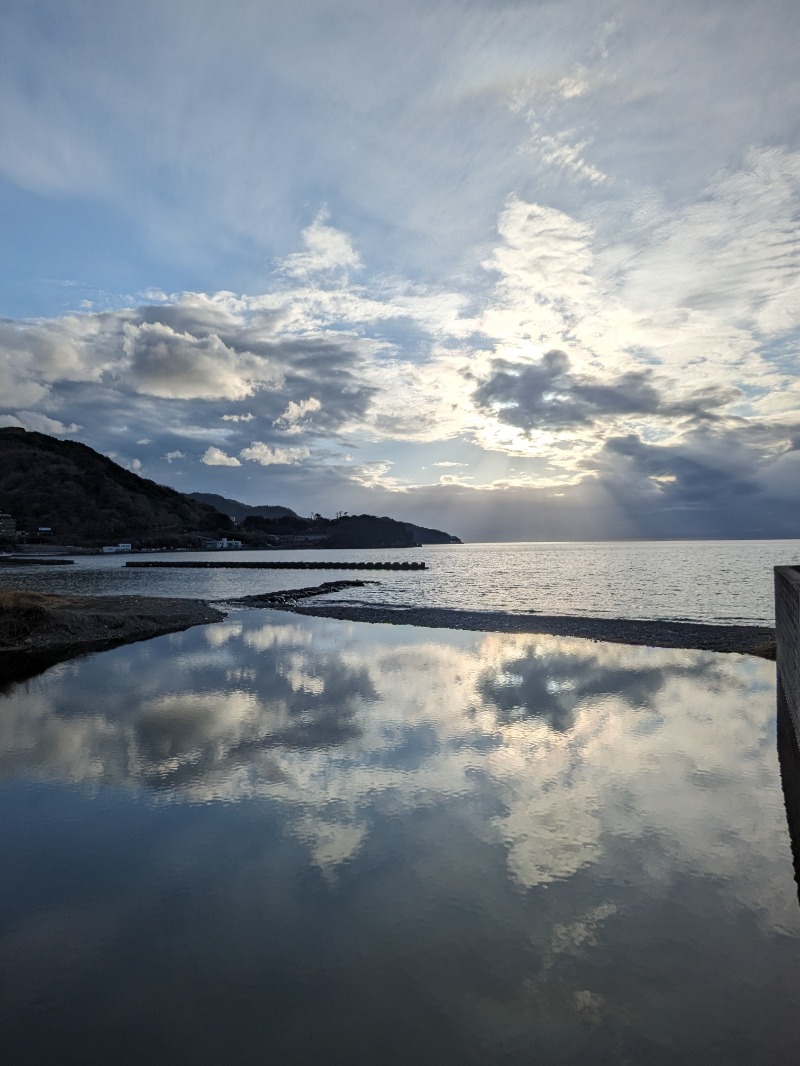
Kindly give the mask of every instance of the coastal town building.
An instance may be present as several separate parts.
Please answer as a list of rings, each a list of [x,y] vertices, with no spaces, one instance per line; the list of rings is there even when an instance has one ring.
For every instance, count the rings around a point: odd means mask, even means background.
[[[15,537],[16,533],[16,522],[12,515],[5,513],[0,513],[0,537],[5,539]]]
[[[208,550],[225,550],[240,549],[244,546],[242,540],[224,538],[214,539],[206,541],[203,546]]]

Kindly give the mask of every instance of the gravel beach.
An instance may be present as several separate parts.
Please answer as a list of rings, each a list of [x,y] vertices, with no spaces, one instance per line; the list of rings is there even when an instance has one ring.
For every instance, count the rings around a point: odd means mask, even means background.
[[[545,634],[632,645],[703,650],[718,652],[750,654],[770,659],[775,659],[775,630],[769,627],[709,624],[688,622],[596,618],[577,616],[514,615],[497,612],[479,612],[440,608],[392,608],[319,602],[286,602],[269,604],[275,609],[313,616],[363,622],[493,632]]]

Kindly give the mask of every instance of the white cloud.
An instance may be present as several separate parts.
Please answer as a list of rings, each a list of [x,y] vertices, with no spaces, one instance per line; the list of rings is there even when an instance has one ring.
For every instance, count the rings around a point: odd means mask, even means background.
[[[280,371],[268,360],[249,351],[237,351],[227,345],[214,333],[199,337],[184,333],[179,333],[162,323],[134,325],[125,323],[123,349],[128,358],[131,377],[139,391],[155,396],[176,399],[242,399],[251,395],[260,387],[278,387],[283,379]]]
[[[31,431],[39,432],[57,436],[77,434],[82,427],[74,423],[68,425],[41,413],[21,410],[13,414],[0,414],[0,426],[15,426]]]
[[[320,411],[322,407],[321,401],[314,397],[297,402],[291,401],[281,415],[272,424],[290,433],[298,432],[303,428],[302,424],[307,415]]]
[[[369,490],[378,489],[392,493],[403,493],[409,486],[406,480],[389,475],[394,465],[390,460],[375,460],[364,464],[346,469],[345,475],[353,484]]]
[[[722,174],[710,184],[707,197],[660,225],[646,249],[633,258],[625,274],[624,299],[629,306],[670,312],[673,317],[699,310],[710,316],[728,316],[735,325],[748,331],[750,337],[772,337],[800,326],[800,241],[795,216],[797,199],[800,194],[800,154],[776,148],[750,152],[740,169]]]
[[[241,450],[240,454],[243,459],[255,462],[263,466],[278,465],[291,465],[299,463],[308,458],[311,454],[309,449],[305,447],[273,447],[265,443],[256,441],[249,446]]]
[[[239,459],[234,456],[229,455],[219,448],[215,446],[209,446],[202,457],[201,462],[210,466],[220,466],[237,467],[241,466]]]
[[[607,180],[605,174],[592,164],[587,162],[582,153],[589,142],[570,143],[570,137],[568,132],[553,135],[541,133],[533,144],[540,153],[544,164],[559,171],[594,184],[599,184]]]
[[[345,233],[327,224],[331,214],[324,208],[317,215],[313,222],[302,231],[301,235],[304,251],[290,254],[282,262],[279,267],[287,276],[300,279],[308,279],[313,275],[324,274],[334,271],[359,270],[362,265],[361,259],[353,247],[350,237]]]
[[[139,458],[131,457],[112,451],[108,453],[108,457],[121,466],[137,474],[141,473],[142,469],[142,464]]]

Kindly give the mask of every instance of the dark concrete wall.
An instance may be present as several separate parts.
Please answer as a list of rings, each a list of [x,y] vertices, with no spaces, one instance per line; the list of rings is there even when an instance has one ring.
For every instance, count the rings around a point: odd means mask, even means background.
[[[796,738],[800,738],[800,568],[788,566],[774,568],[778,683],[784,694],[789,715],[793,724]]]

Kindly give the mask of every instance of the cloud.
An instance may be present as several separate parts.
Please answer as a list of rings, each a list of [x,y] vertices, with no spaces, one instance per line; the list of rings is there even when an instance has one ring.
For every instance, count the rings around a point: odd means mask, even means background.
[[[0,414],[0,426],[14,426],[33,431],[59,436],[73,435],[79,432],[82,427],[74,423],[67,425],[42,413],[21,410],[13,414]]]
[[[739,390],[721,386],[709,386],[681,400],[665,399],[666,384],[657,388],[655,375],[649,370],[631,371],[611,380],[570,373],[570,358],[562,351],[552,350],[545,353],[539,362],[492,360],[489,376],[475,389],[474,398],[479,407],[491,409],[500,420],[527,430],[538,428],[557,430],[593,425],[597,422],[627,416],[658,416],[662,418],[688,417],[701,418],[708,417],[711,409],[730,404],[741,396]]]
[[[83,316],[68,315],[57,319],[32,323],[0,320],[0,393],[8,407],[34,407],[51,403],[52,386],[57,382],[70,381],[98,381],[106,363],[103,354],[86,345],[82,336],[85,323]]]
[[[303,428],[300,424],[307,415],[320,411],[322,406],[319,400],[314,397],[297,402],[291,401],[279,418],[273,421],[273,425],[278,427],[289,433],[297,433]]]
[[[109,457],[115,462],[126,469],[138,474],[142,474],[142,464],[140,459],[135,457],[130,457],[113,451],[109,453]]]
[[[288,255],[280,265],[282,272],[292,278],[307,279],[314,275],[340,271],[359,270],[363,264],[350,239],[347,234],[327,224],[330,217],[328,210],[323,208],[317,215],[312,224],[303,229],[300,236],[305,250]]]
[[[582,154],[589,142],[570,143],[568,134],[563,133],[556,135],[542,134],[538,139],[537,146],[542,158],[543,163],[575,177],[588,181],[593,184],[599,184],[607,180],[607,176],[594,165],[586,161]]]
[[[267,444],[256,441],[239,453],[246,460],[253,461],[263,466],[278,465],[292,465],[300,462],[309,457],[311,453],[307,447],[271,447]]]
[[[592,229],[589,225],[549,206],[525,201],[513,194],[508,200],[498,218],[497,231],[500,241],[489,258],[483,262],[484,269],[499,274],[497,288],[507,302],[519,288],[566,301],[579,296],[591,286],[590,272],[593,262],[591,248]]]
[[[278,387],[282,379],[281,373],[273,364],[249,351],[239,352],[228,346],[215,333],[200,337],[176,332],[163,323],[134,325],[125,323],[123,349],[130,362],[131,378],[138,390],[151,395],[175,399],[242,399],[252,395],[259,387]]]
[[[209,446],[202,457],[201,462],[209,466],[218,466],[237,467],[241,466],[239,459],[234,456],[230,456],[216,446]]]
[[[426,14],[423,40],[410,17],[385,6],[369,17],[346,0],[333,27],[305,15],[321,9],[314,0],[264,35],[267,14],[235,5],[229,24],[198,22],[191,55],[177,46],[183,33],[173,5],[159,14],[163,51],[142,26],[126,29],[127,53],[111,63],[118,16],[89,31],[85,11],[70,22],[70,49],[56,48],[44,29],[46,17],[15,8],[0,46],[0,169],[38,221],[17,247],[18,257],[39,246],[63,255],[64,271],[47,268],[48,316],[0,322],[0,388],[7,419],[79,429],[85,443],[121,455],[136,439],[143,471],[161,481],[177,475],[168,456],[183,450],[182,477],[193,469],[208,487],[250,494],[247,459],[271,465],[270,489],[304,512],[338,493],[349,508],[420,508],[408,517],[432,516],[431,468],[440,454],[469,457],[437,490],[452,530],[526,537],[532,529],[592,530],[591,513],[630,535],[653,528],[657,514],[664,530],[752,528],[757,519],[737,498],[756,495],[765,529],[789,529],[796,460],[789,446],[800,405],[796,344],[800,320],[800,247],[794,218],[800,183],[794,126],[800,92],[789,30],[798,24],[797,5],[774,0],[768,19],[752,13],[726,23],[724,5],[675,5],[653,13],[625,0],[612,13],[582,3],[441,5]],[[132,276],[103,293],[91,273],[109,265],[121,245]],[[213,63],[225,92],[209,94],[207,74]],[[526,500],[552,517],[526,518]],[[14,277],[39,277],[28,259]],[[61,314],[88,296],[85,313]],[[748,79],[738,76],[743,49],[748,56]],[[715,507],[701,520],[703,490]],[[82,108],[64,106],[67,87]]]

